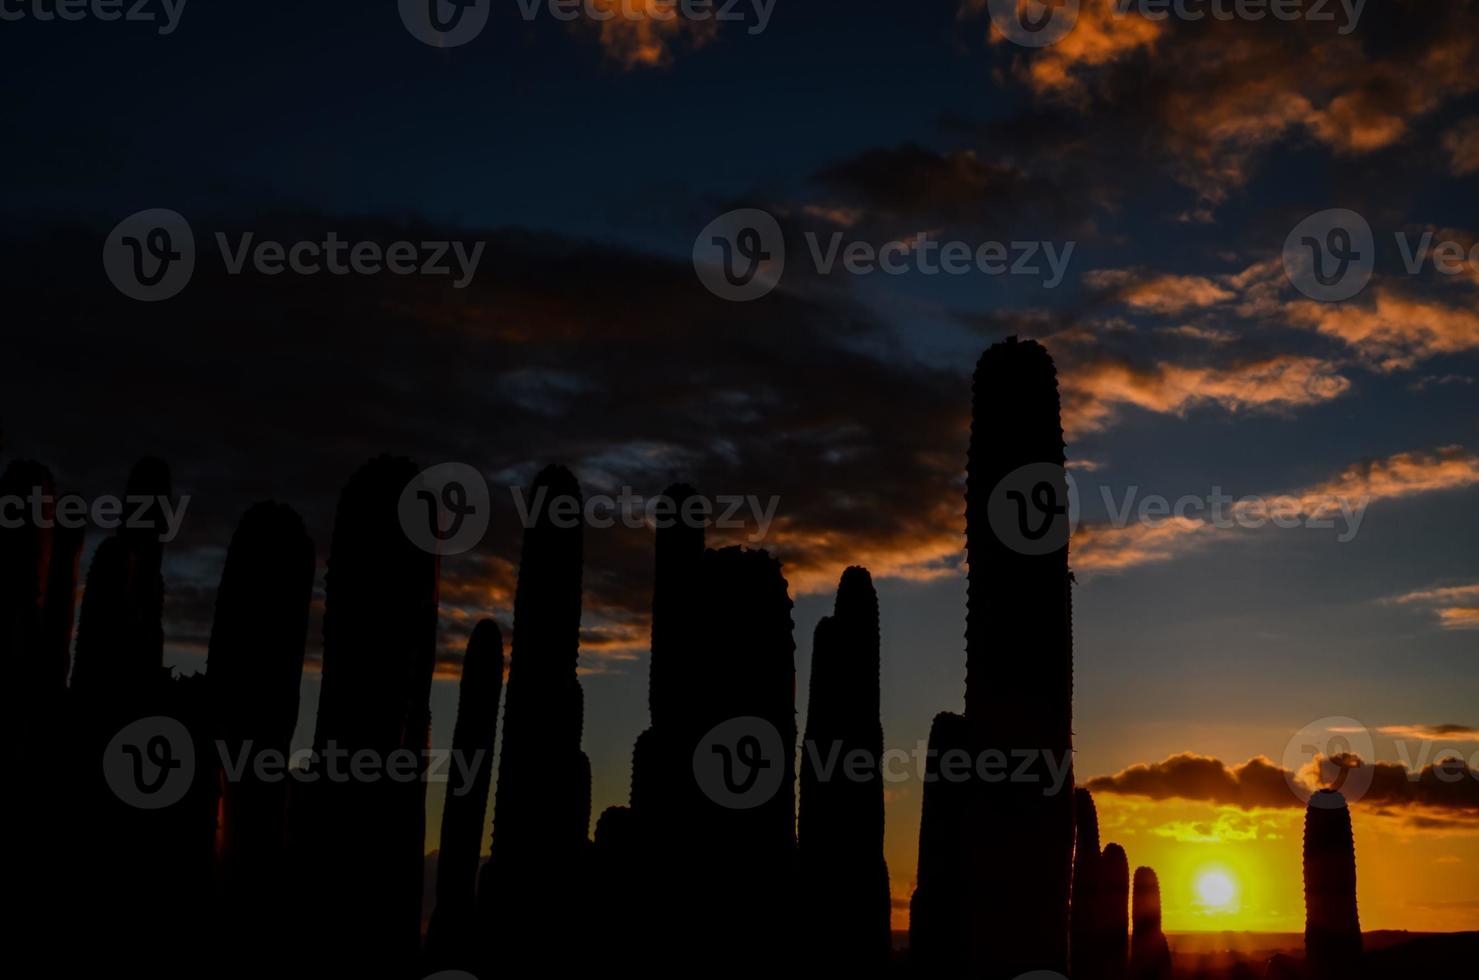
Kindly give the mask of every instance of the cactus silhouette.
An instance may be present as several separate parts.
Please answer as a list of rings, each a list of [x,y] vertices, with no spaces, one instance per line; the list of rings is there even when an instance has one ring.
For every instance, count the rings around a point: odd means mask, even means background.
[[[577,672],[582,594],[583,529],[579,519],[568,519],[566,508],[581,501],[579,484],[567,469],[551,465],[537,475],[530,490],[532,525],[525,531],[514,604],[513,638],[503,725],[503,741],[496,797],[491,858],[482,873],[480,893],[498,957],[533,955],[568,966],[579,952],[565,937],[566,926],[578,916],[579,880],[584,874],[589,828],[590,766],[582,750],[583,700]]]
[[[157,506],[148,508],[141,518],[131,504],[125,525],[98,546],[90,566],[80,614],[72,687],[92,712],[107,704],[107,710],[120,717],[136,711],[136,701],[160,682],[163,666],[163,545],[160,539],[164,519]],[[172,497],[172,485],[168,465],[148,456],[134,466],[127,481],[126,496],[131,501]]]
[[[779,758],[763,757],[742,775],[756,779],[776,772],[780,777],[775,791],[736,809],[709,795],[703,797],[693,818],[696,852],[684,882],[702,912],[689,921],[697,949],[710,955],[724,949],[726,973],[746,973],[770,962],[775,950],[792,950],[794,943],[796,776],[795,676],[792,604],[779,562],[764,551],[732,547],[704,552],[700,568],[703,587],[698,606],[705,632],[695,704],[707,725],[704,732],[742,718],[749,733],[779,741]],[[766,943],[735,939],[736,924],[749,921],[761,907],[767,909]],[[709,745],[708,759],[715,760],[717,745]],[[738,745],[724,747],[740,755]],[[690,755],[690,768],[700,761]]]
[[[437,869],[436,904],[427,935],[427,965],[429,970],[465,969],[478,965],[474,946],[477,873],[487,817],[499,702],[505,665],[502,634],[492,619],[480,621],[471,634],[463,663],[452,749],[456,760],[449,773],[444,804]]]
[[[963,974],[969,958],[969,894],[973,876],[966,856],[970,854],[975,798],[974,788],[968,781],[941,777],[941,761],[949,754],[970,753],[969,724],[962,715],[943,712],[935,716],[930,729],[922,805],[917,881],[910,905],[910,957],[915,970],[922,976],[949,976]]]
[[[1157,875],[1150,867],[1140,867],[1135,870],[1132,885],[1132,931],[1129,976],[1134,980],[1170,980],[1172,969],[1170,949],[1162,927],[1160,887]]]
[[[1086,788],[1075,789],[1075,845],[1071,899],[1070,933],[1071,975],[1076,980],[1090,980],[1097,976],[1101,958],[1096,951],[1098,904],[1098,880],[1100,852],[1100,840],[1097,812],[1092,796]]]
[[[1099,942],[1095,944],[1101,952],[1100,976],[1115,980],[1125,977],[1128,965],[1130,919],[1129,915],[1131,879],[1126,851],[1118,844],[1112,843],[1107,845],[1101,855],[1099,877]]]
[[[1335,789],[1321,789],[1311,796],[1305,815],[1303,860],[1306,913],[1305,943],[1307,968],[1311,980],[1328,980],[1352,975],[1360,966],[1363,944],[1357,906],[1355,853],[1351,817],[1345,798]]]
[[[293,819],[304,824],[302,865],[310,874],[303,895],[317,928],[318,954],[339,968],[400,972],[411,969],[419,952],[424,840],[424,781],[346,779],[343,761],[359,753],[388,767],[391,759],[412,756],[424,745],[428,693],[436,649],[438,570],[437,559],[413,545],[400,526],[399,501],[403,490],[419,473],[411,460],[380,456],[360,468],[345,486],[337,506],[325,585],[323,671],[314,745],[317,769],[327,770],[337,760],[340,779],[324,778],[302,788]]]
[[[972,423],[967,467],[966,520],[968,579],[966,709],[974,744],[984,751],[1034,753],[1024,777],[979,785],[981,836],[1004,845],[985,850],[976,870],[972,897],[973,973],[1007,979],[1033,970],[1067,971],[1075,809],[1072,778],[1072,651],[1067,519],[1067,487],[1058,388],[1053,360],[1038,343],[1012,338],[988,348],[978,363],[973,384]],[[1041,512],[1027,513],[1029,502]]]
[[[287,782],[258,777],[258,760],[288,753],[296,722],[314,576],[314,548],[298,515],[283,504],[259,503],[246,512],[232,537],[216,598],[206,675],[210,708],[210,727],[239,774],[222,783],[219,843],[220,941],[237,952],[233,967],[245,975],[268,969],[271,952],[255,938],[288,928],[281,898],[288,883],[287,842]]]
[[[843,572],[832,615],[819,621],[814,641],[806,734],[803,741],[798,846],[805,901],[812,912],[806,935],[816,963],[845,972],[881,970],[887,963],[890,949],[890,902],[887,867],[883,855],[884,817],[878,599],[867,569],[852,567]]]

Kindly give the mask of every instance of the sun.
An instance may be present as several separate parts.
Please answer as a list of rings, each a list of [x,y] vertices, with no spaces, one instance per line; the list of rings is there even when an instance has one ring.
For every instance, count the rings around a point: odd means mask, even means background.
[[[1196,891],[1202,905],[1213,910],[1226,910],[1231,908],[1237,895],[1237,888],[1233,879],[1222,870],[1208,870],[1199,874],[1196,881]]]

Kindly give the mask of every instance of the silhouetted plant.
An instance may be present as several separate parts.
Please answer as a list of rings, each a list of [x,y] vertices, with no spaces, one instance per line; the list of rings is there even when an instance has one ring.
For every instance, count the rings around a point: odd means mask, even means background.
[[[694,701],[706,731],[734,719],[751,718],[771,727],[780,739],[781,759],[767,761],[768,766],[780,765],[779,784],[774,794],[752,807],[737,810],[705,796],[692,822],[699,851],[685,881],[700,913],[690,922],[698,950],[725,950],[726,970],[737,973],[761,968],[783,949],[788,956],[794,940],[796,777],[795,675],[792,604],[779,562],[764,551],[734,547],[705,551],[701,565],[702,594],[697,609],[705,630]],[[766,909],[766,942],[735,941],[735,924],[752,920],[761,908]]]
[[[568,942],[567,925],[579,916],[579,885],[589,841],[590,765],[581,749],[583,704],[577,672],[582,594],[583,528],[578,513],[581,491],[571,472],[553,465],[536,476],[529,497],[536,509],[525,532],[514,605],[514,632],[503,726],[503,743],[496,797],[491,859],[483,871],[480,893],[499,957],[537,955],[546,961],[567,965],[581,952]]]
[[[1343,796],[1336,790],[1322,789],[1312,796],[1305,814],[1303,859],[1306,914],[1305,945],[1307,966],[1311,980],[1330,980],[1351,975],[1360,965],[1363,944],[1357,906],[1355,853],[1350,811]]]
[[[941,712],[934,717],[930,730],[923,793],[916,887],[910,903],[910,959],[920,976],[962,976],[969,960],[969,893],[972,886],[972,870],[967,856],[971,853],[971,839],[978,830],[972,825],[976,790],[968,781],[941,778],[941,762],[949,754],[971,753],[969,724],[962,715]]]
[[[478,622],[469,640],[463,663],[452,751],[458,762],[452,766],[446,787],[437,870],[436,905],[428,930],[427,949],[428,968],[434,970],[453,968],[467,969],[478,965],[474,947],[477,874],[484,835],[496,737],[497,716],[505,663],[502,636],[497,624],[491,619]],[[465,766],[473,767],[467,776]]]
[[[1095,949],[1098,909],[1098,892],[1097,881],[1100,853],[1100,838],[1096,808],[1089,790],[1078,787],[1075,791],[1075,847],[1071,896],[1070,941],[1071,966],[1070,975],[1076,980],[1093,980],[1097,975],[1100,958]]]
[[[1125,977],[1128,965],[1130,923],[1129,914],[1131,881],[1127,854],[1120,845],[1113,843],[1106,846],[1100,857],[1099,887],[1100,891],[1100,941],[1096,944],[1103,953],[1098,975],[1114,980]]]
[[[842,574],[832,617],[824,617],[817,626],[813,651],[807,730],[803,743],[798,841],[805,901],[811,912],[805,929],[815,962],[841,972],[877,972],[887,964],[891,944],[888,872],[883,853],[884,816],[878,600],[868,571],[854,566]]]
[[[411,460],[380,456],[357,471],[342,492],[336,513],[326,580],[322,682],[314,744],[316,754],[339,753],[341,760],[361,752],[383,764],[424,747],[427,701],[436,649],[438,574],[437,558],[413,545],[401,527],[398,504],[403,489],[419,474]],[[322,954],[338,967],[377,972],[410,970],[419,952],[424,840],[424,781],[321,780],[303,788],[293,817],[306,823],[302,864],[311,874],[305,893]]]
[[[287,856],[287,781],[258,778],[258,759],[287,755],[296,725],[314,574],[314,548],[297,513],[279,503],[259,503],[246,512],[232,537],[216,597],[206,676],[210,705],[210,727],[240,774],[222,784],[218,862],[222,907],[217,931],[227,948],[236,950],[231,966],[244,975],[267,969],[273,961],[258,937],[288,928],[282,899],[289,888]]]
[[[1170,980],[1172,966],[1169,946],[1162,928],[1161,899],[1158,877],[1152,868],[1140,867],[1134,871],[1131,908],[1133,932],[1131,942],[1129,975],[1134,980]]]
[[[966,519],[968,579],[966,710],[974,744],[984,751],[1034,751],[1034,760],[1022,777],[980,785],[980,835],[995,845],[982,849],[972,893],[971,935],[981,937],[971,971],[987,977],[1011,978],[1033,970],[1067,971],[1074,812],[1071,767],[1057,792],[1043,790],[1058,783],[1053,766],[1072,767],[1072,661],[1070,595],[1066,519],[1056,523],[1062,541],[1043,537],[1044,554],[1013,539],[999,509],[993,516],[991,501],[1003,480],[1032,465],[1040,469],[1017,491],[1025,496],[1017,504],[1066,508],[1068,502],[1058,386],[1053,361],[1041,345],[1013,337],[988,349],[978,362],[973,385],[972,425],[967,466]],[[1007,517],[1029,523],[1035,533],[1053,519],[1052,512]]]

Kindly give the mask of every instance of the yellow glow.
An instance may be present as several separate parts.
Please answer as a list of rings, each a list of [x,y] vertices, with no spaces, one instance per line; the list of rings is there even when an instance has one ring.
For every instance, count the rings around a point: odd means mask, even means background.
[[[1229,910],[1234,904],[1237,894],[1236,884],[1228,874],[1219,870],[1206,870],[1199,875],[1196,882],[1196,890],[1201,903],[1210,910]]]

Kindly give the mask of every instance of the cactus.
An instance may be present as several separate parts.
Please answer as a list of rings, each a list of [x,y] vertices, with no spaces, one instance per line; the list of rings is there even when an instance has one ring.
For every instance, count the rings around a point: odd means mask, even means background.
[[[924,781],[916,887],[910,903],[910,956],[917,976],[961,976],[967,968],[970,925],[967,918],[972,873],[964,857],[971,849],[974,788],[969,782],[941,779],[941,760],[949,753],[970,752],[968,721],[961,715],[942,712],[934,717],[930,731]]]
[[[1170,980],[1172,969],[1170,949],[1162,927],[1160,885],[1155,871],[1147,867],[1139,867],[1134,871],[1131,909],[1133,930],[1131,942],[1129,975],[1132,980]]]
[[[500,957],[526,952],[565,963],[577,952],[565,938],[565,928],[580,914],[572,881],[581,874],[589,837],[589,763],[581,749],[583,706],[577,671],[582,593],[583,530],[577,513],[572,519],[571,501],[580,504],[580,487],[568,469],[550,466],[537,475],[529,494],[536,510],[525,533],[514,604],[514,632],[503,726],[503,743],[496,797],[491,861],[483,869],[480,894]]]
[[[241,775],[222,784],[219,858],[221,907],[220,938],[241,957],[256,957],[262,949],[254,937],[287,927],[280,905],[287,873],[287,784],[279,779],[259,780],[256,763],[265,754],[287,754],[296,724],[314,575],[314,548],[297,514],[283,504],[259,503],[246,512],[232,537],[215,603],[215,615],[209,642],[206,679],[211,729],[230,759],[236,760]],[[266,969],[270,961],[257,957],[257,967]]]
[[[1343,796],[1334,789],[1321,789],[1312,796],[1306,811],[1304,830],[1304,877],[1306,912],[1305,949],[1310,980],[1327,980],[1350,976],[1359,968],[1363,944],[1357,907],[1355,853],[1350,811]]]
[[[50,500],[55,494],[51,473],[41,464],[25,461],[11,462],[0,477],[0,497],[26,501],[18,521],[9,513],[2,515],[9,526],[0,525],[0,662],[7,676],[7,717],[29,735],[33,730],[28,722],[42,699],[53,693],[53,667],[46,662],[45,637],[45,613],[53,553],[52,505],[44,502],[41,513],[33,513],[30,497],[38,493],[37,501]]]
[[[1096,975],[1100,958],[1095,951],[1098,898],[1098,876],[1100,852],[1100,838],[1096,807],[1088,789],[1075,789],[1075,832],[1076,840],[1072,880],[1070,930],[1071,976],[1078,980],[1092,980]]]
[[[1098,941],[1095,945],[1101,956],[1098,975],[1113,980],[1122,980],[1126,974],[1128,963],[1129,941],[1130,870],[1126,852],[1119,844],[1111,843],[1105,847],[1101,855],[1098,881],[1099,891]]]
[[[446,788],[437,871],[436,904],[427,935],[428,970],[463,968],[476,964],[473,952],[476,883],[486,819],[496,735],[496,724],[505,663],[502,634],[492,619],[479,622],[469,640],[462,670],[452,751],[458,762],[452,766]],[[465,766],[473,766],[470,779],[465,776]]]
[[[816,963],[844,971],[879,971],[887,964],[890,948],[890,902],[887,867],[883,855],[884,819],[878,601],[868,571],[855,566],[844,573],[837,594],[833,616],[821,619],[815,634],[807,729],[803,745],[798,843],[806,900],[813,913],[808,930]],[[860,758],[864,775],[857,779]]]
[[[706,631],[694,703],[705,732],[735,719],[753,718],[779,735],[780,759],[767,759],[767,766],[778,766],[780,779],[774,794],[745,809],[733,809],[705,795],[692,821],[696,858],[688,872],[689,896],[700,895],[693,939],[699,951],[726,950],[728,971],[741,974],[769,963],[766,946],[789,950],[792,944],[795,847],[795,677],[792,604],[779,562],[764,551],[732,548],[705,551],[701,565],[702,594],[698,611]],[[767,909],[768,943],[734,943],[735,924],[752,920],[757,908]]]
[[[401,528],[398,503],[403,490],[419,473],[411,460],[380,456],[358,470],[342,492],[336,512],[326,582],[323,673],[314,747],[321,764],[331,752],[341,760],[361,752],[388,763],[424,746],[427,697],[435,654],[438,589],[438,559],[414,546]],[[311,877],[304,894],[316,923],[321,955],[343,969],[409,971],[419,950],[425,782],[381,781],[319,781],[307,786],[295,808],[304,824],[302,865]]]
[[[150,508],[143,523],[123,527],[97,547],[89,572],[80,614],[72,687],[91,714],[101,711],[115,720],[137,711],[141,700],[163,680],[163,545],[159,536],[164,524],[157,507]],[[127,480],[127,498],[166,498],[172,494],[169,470],[164,461],[146,457],[136,464]],[[132,505],[127,518],[133,523]]]
[[[993,493],[1004,479],[1031,464],[1043,468],[1045,474],[1023,489],[1035,503],[1039,486],[1046,491],[1051,505],[1067,507],[1067,490],[1058,388],[1053,361],[1040,345],[1011,338],[985,351],[975,373],[966,496],[968,581],[966,709],[974,743],[985,751],[1032,751],[1037,759],[1026,774],[1036,781],[1016,779],[981,786],[980,834],[997,844],[979,864],[972,901],[972,932],[983,940],[972,970],[988,977],[1012,977],[1034,970],[1068,970],[1069,903],[1074,841],[1074,807],[1071,768],[1057,793],[1043,792],[1055,780],[1044,754],[1061,766],[1072,767],[1072,657],[1067,536],[1043,539],[1054,549],[1039,554],[1013,540],[1000,512],[991,512]],[[1031,523],[1036,530],[1050,515],[1033,515]]]

